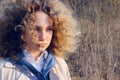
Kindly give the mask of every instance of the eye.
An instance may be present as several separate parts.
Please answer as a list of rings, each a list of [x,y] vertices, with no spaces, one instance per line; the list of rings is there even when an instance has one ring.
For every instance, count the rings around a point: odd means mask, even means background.
[[[53,31],[53,27],[49,26],[48,26],[47,30],[49,31]]]
[[[39,26],[38,28],[36,25],[35,30],[36,31],[40,31],[41,30]]]

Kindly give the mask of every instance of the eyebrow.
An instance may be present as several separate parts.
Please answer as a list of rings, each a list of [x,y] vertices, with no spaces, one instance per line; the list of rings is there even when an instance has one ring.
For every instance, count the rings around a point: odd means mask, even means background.
[[[49,25],[46,27],[53,27],[53,25]],[[34,27],[42,27],[40,26],[34,25],[36,26]]]

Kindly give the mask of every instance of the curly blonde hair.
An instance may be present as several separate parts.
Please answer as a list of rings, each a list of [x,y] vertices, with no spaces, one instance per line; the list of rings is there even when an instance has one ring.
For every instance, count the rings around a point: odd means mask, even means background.
[[[63,56],[64,53],[69,53],[73,52],[76,48],[76,44],[77,38],[75,38],[76,34],[77,23],[75,19],[72,14],[72,12],[69,8],[64,5],[62,1],[58,0],[39,0],[41,1],[35,0],[16,0],[12,1],[12,0],[6,5],[7,6],[6,9],[8,9],[8,12],[6,13],[10,13],[9,11],[10,11],[8,7],[11,7],[7,5],[13,3],[11,8],[11,14],[14,9],[15,9],[19,12],[18,10],[22,10],[23,9],[24,14],[22,15],[20,15],[20,13],[15,17],[22,16],[21,18],[23,18],[17,24],[12,27],[14,30],[14,32],[18,31],[20,39],[18,41],[20,42],[18,48],[17,52],[22,49],[24,48],[25,43],[23,39],[21,37],[24,33],[27,28],[35,38],[33,29],[34,23],[34,18],[35,20],[34,13],[40,9],[50,16],[53,21],[54,25],[53,30],[53,37],[50,46],[47,48],[49,49],[57,56]],[[0,40],[1,41],[0,43],[4,42],[6,40]],[[13,50],[17,49],[16,48],[16,47],[12,49]],[[0,24],[0,26],[3,26],[3,24]],[[23,7],[20,9],[20,8],[22,5]],[[16,6],[18,5],[20,5],[21,6]],[[8,32],[7,30],[5,33],[5,35],[7,31]],[[14,4],[15,6],[13,6]],[[24,6],[24,10],[23,8]],[[6,29],[8,29],[7,27]],[[6,46],[8,46],[7,44]]]
[[[71,12],[73,12],[67,8],[60,0],[48,0],[48,5],[49,5],[51,9],[51,13],[50,13],[55,25],[54,24],[55,31],[55,35],[54,33],[55,38],[53,38],[53,43],[54,47],[53,49],[55,54],[59,56],[63,55],[65,52],[73,52],[75,50],[76,46],[76,39],[78,38],[75,38],[75,34],[77,23],[75,19],[73,17]]]

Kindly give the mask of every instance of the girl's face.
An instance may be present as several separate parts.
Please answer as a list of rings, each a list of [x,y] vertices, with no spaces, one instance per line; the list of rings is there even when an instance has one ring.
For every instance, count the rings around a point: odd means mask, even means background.
[[[53,23],[49,16],[45,13],[41,11],[37,11],[35,14],[35,24],[34,29],[36,33],[36,37],[38,40],[36,43],[35,40],[34,40],[29,32],[26,32],[24,36],[25,40],[27,44],[28,50],[33,53],[36,52],[42,52],[47,49],[49,45],[50,45],[53,33]]]

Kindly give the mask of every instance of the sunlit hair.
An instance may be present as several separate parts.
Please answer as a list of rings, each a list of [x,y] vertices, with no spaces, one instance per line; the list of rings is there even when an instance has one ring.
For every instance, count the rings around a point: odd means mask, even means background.
[[[77,24],[76,20],[74,19],[72,15],[72,11],[67,8],[61,1],[57,0],[49,0],[48,5],[49,5],[51,9],[51,13],[50,14],[54,22],[54,27],[55,31],[54,36],[52,43],[54,45],[53,50],[54,51],[56,55],[60,56],[67,52],[67,53],[72,52],[75,50],[76,46],[76,43],[75,45],[77,38],[75,38],[76,33],[75,32],[75,31]]]
[[[34,16],[35,12],[40,10],[45,12],[46,14],[50,16],[50,17],[53,21],[54,26],[53,27],[53,37],[50,46],[47,48],[50,50],[57,56],[61,56],[65,53],[69,53],[73,52],[76,48],[76,40],[75,35],[76,35],[75,31],[77,24],[76,20],[73,18],[72,13],[60,0],[16,0],[12,1],[6,2],[0,6],[0,15],[2,15],[2,17],[0,16],[0,37],[1,37],[0,41],[0,45],[1,53],[0,52],[1,57],[9,57],[19,53],[22,49],[26,48],[27,45],[24,40],[23,36],[25,32],[25,31],[29,31],[33,37],[33,41],[36,41],[37,43],[37,39],[35,35],[36,34],[34,30],[34,22],[35,18]],[[3,31],[2,29],[3,27]]]

